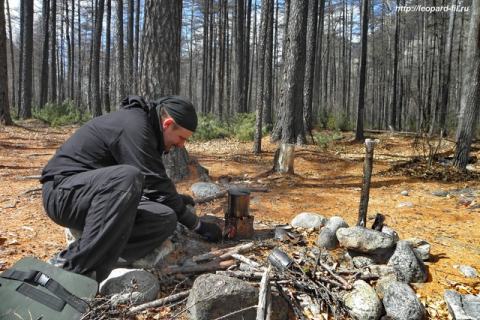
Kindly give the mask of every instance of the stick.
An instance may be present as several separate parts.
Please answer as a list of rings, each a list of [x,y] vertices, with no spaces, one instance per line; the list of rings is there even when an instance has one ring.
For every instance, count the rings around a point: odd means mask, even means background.
[[[270,279],[269,274],[272,268],[270,264],[267,269],[265,271],[262,278],[260,285],[259,295],[259,299],[257,311],[257,315],[256,319],[259,320],[265,320],[266,311],[268,296],[268,289],[270,286]]]
[[[220,271],[216,271],[216,274],[223,275],[225,275],[242,279],[251,279],[255,280],[255,279],[259,280],[263,277],[263,273],[259,272],[253,272],[233,271],[225,270],[227,271],[218,270]],[[287,277],[288,276],[280,275],[275,273],[271,275],[270,276],[270,277],[275,279],[276,280],[286,280],[291,281],[291,278]]]
[[[211,271],[215,271],[221,269],[226,269],[231,266],[235,264],[234,260],[229,260],[225,261],[213,261],[205,264],[186,266],[173,267],[169,268],[164,268],[161,272],[165,274],[180,273],[198,273]]]
[[[227,194],[228,190],[222,190],[210,196],[205,197],[201,198],[195,198],[194,201],[196,204],[199,203],[204,203],[215,199],[220,198]],[[268,192],[269,190],[268,188],[254,187],[247,187],[247,189],[251,192]]]
[[[242,244],[232,248],[221,249],[197,256],[193,256],[192,260],[197,262],[219,257],[223,259],[232,257],[231,256],[231,254],[240,253],[241,253],[250,249],[255,245],[253,242],[249,242],[251,243]]]
[[[183,292],[160,299],[155,300],[135,307],[131,309],[130,310],[131,313],[142,311],[148,308],[152,308],[161,306],[165,304],[166,303],[174,302],[179,300],[189,295],[191,290],[186,290],[188,291]]]
[[[251,266],[254,268],[258,268],[262,270],[266,269],[260,264],[241,255],[236,253],[232,253],[234,254],[231,254],[231,257],[242,262]]]
[[[373,163],[374,143],[380,143],[380,140],[377,139],[373,141],[369,139],[365,139],[366,150],[366,154],[363,169],[364,173],[361,191],[361,196],[358,215],[357,226],[366,226],[366,218],[368,206],[369,198],[369,194],[370,184],[373,167]]]
[[[219,320],[223,319],[230,318],[230,316],[236,314],[250,309],[257,308],[257,305],[252,305],[254,306],[247,307],[233,312],[217,318],[213,319],[214,320]]]
[[[29,193],[37,191],[41,191],[42,189],[42,187],[38,187],[30,190],[27,190],[21,193],[20,195],[24,195]]]

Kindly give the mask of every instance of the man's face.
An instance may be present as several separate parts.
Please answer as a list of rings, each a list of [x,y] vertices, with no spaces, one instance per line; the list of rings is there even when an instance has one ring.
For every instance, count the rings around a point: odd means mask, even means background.
[[[165,150],[168,152],[173,146],[184,147],[185,141],[194,133],[176,124],[173,119],[167,119],[163,121],[163,135],[165,146]]]

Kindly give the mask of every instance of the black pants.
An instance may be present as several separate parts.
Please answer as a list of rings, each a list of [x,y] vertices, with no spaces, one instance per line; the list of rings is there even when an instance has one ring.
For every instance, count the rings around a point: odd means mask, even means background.
[[[118,261],[123,261],[127,264],[141,258],[162,244],[175,230],[177,223],[177,216],[172,209],[162,204],[151,201],[144,201],[141,196],[144,185],[144,177],[137,168],[127,165],[120,165],[90,171],[67,177],[56,176],[54,180],[45,183],[42,190],[44,207],[47,214],[53,221],[62,226],[83,231],[82,237],[70,244],[67,252],[62,256],[67,260],[63,268],[72,272],[89,276],[94,278],[99,282],[104,281]]]

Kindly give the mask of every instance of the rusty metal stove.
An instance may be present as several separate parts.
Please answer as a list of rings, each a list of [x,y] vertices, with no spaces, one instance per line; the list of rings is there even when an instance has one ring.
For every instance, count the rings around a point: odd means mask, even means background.
[[[235,240],[248,239],[253,236],[253,223],[254,217],[249,214],[250,192],[247,188],[231,185],[228,191],[228,207],[225,208],[225,238],[229,240]]]

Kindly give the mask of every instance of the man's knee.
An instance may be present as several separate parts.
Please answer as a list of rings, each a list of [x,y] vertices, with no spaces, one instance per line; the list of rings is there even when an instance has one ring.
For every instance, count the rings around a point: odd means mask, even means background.
[[[116,167],[115,174],[118,179],[119,179],[118,184],[118,189],[129,190],[135,193],[140,193],[143,189],[144,183],[144,177],[142,173],[138,168],[128,165],[121,165]]]

